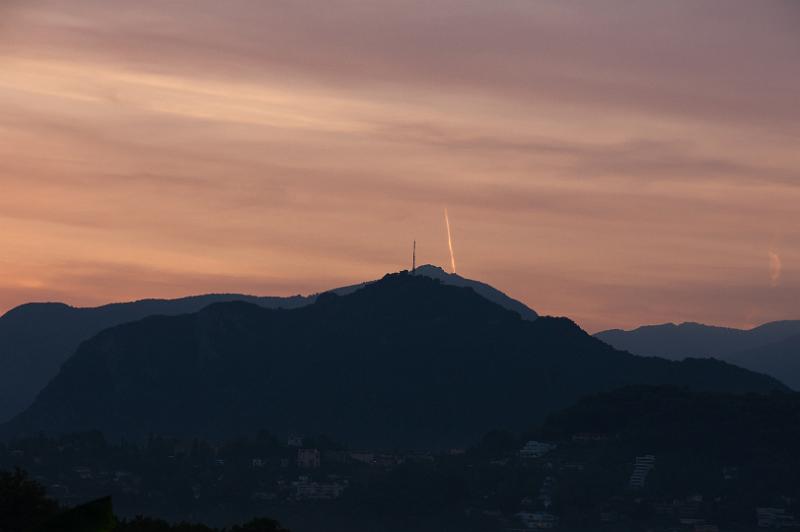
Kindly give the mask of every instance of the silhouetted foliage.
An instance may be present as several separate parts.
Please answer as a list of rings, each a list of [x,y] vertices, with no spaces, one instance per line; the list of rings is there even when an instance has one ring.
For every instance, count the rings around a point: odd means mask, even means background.
[[[58,513],[58,504],[47,497],[44,487],[29,478],[26,472],[18,469],[11,472],[7,471],[0,471],[0,532],[24,532],[34,530]]]
[[[116,528],[116,520],[113,513],[111,497],[105,497],[78,506],[70,509],[65,510],[53,518],[46,521],[40,532],[113,532]]]
[[[60,509],[58,504],[47,496],[45,489],[42,485],[28,477],[27,473],[20,469],[11,472],[0,470],[0,532],[290,532],[273,519],[263,518],[254,519],[243,524],[221,529],[213,528],[202,524],[180,523],[170,523],[162,519],[139,516],[128,520],[118,520],[114,515],[111,497],[104,497],[67,509]]]

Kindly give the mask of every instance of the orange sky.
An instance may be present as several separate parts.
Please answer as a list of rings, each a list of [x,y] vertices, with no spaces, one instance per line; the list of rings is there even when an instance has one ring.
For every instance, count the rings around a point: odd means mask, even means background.
[[[449,210],[459,274],[491,283],[544,314],[568,315],[589,330],[686,319],[738,327],[800,315],[800,6],[794,1],[484,1],[192,1],[14,0],[0,4],[0,312],[27,301],[58,300],[82,306],[138,298],[235,291],[267,295],[305,293],[373,278],[409,266],[412,239],[417,239],[418,261],[450,265],[443,211]]]

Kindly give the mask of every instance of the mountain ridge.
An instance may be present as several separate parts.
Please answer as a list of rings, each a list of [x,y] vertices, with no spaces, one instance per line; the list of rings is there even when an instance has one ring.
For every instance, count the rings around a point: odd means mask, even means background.
[[[4,434],[63,432],[97,429],[112,435],[136,438],[151,433],[224,437],[263,428],[279,433],[294,429],[309,433],[325,433],[345,442],[366,446],[449,447],[463,444],[498,426],[519,429],[583,395],[629,384],[677,384],[710,391],[761,392],[786,389],[773,379],[720,362],[707,360],[672,361],[639,357],[615,349],[592,337],[567,318],[541,317],[531,322],[465,288],[445,285],[441,281],[401,271],[346,295],[322,294],[314,304],[292,309],[267,309],[243,302],[217,303],[191,315],[151,317],[107,329],[81,345],[29,408],[2,427]]]
[[[35,396],[57,372],[60,365],[75,352],[80,343],[107,328],[153,315],[174,315],[196,312],[209,304],[228,301],[246,301],[268,308],[295,308],[313,303],[321,292],[308,295],[278,296],[259,296],[231,293],[213,293],[171,299],[149,298],[126,302],[111,303],[95,307],[77,307],[58,302],[27,303],[11,309],[0,317],[0,422],[9,419],[31,403]],[[436,277],[447,283],[473,287],[478,293],[500,304],[504,304],[531,319],[536,319],[535,311],[486,284],[453,274],[448,274],[438,267],[426,264],[417,269],[417,274]],[[343,295],[359,289],[374,281],[368,281],[332,289],[336,293]]]

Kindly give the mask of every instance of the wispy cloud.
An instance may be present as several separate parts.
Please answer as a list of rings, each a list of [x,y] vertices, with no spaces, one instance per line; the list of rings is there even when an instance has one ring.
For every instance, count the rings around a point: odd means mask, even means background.
[[[771,250],[768,252],[769,262],[769,268],[770,280],[771,286],[776,287],[780,284],[782,269],[782,264],[781,259],[777,252]]]

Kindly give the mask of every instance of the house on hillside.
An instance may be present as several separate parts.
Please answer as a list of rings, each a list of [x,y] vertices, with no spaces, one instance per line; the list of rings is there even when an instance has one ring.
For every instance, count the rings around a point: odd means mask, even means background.
[[[767,507],[760,507],[756,509],[758,526],[760,528],[795,528],[800,527],[800,523],[795,519],[794,515],[787,513],[787,510],[783,508]]]
[[[540,458],[556,448],[558,445],[549,443],[532,440],[527,442],[523,448],[519,452],[520,457],[524,459],[533,459]]]
[[[514,515],[525,529],[533,530],[540,529],[553,529],[557,527],[560,519],[556,516],[547,512],[520,512]]]
[[[348,480],[336,478],[331,478],[326,482],[320,482],[314,481],[306,476],[300,476],[297,481],[291,482],[295,492],[295,500],[332,500],[340,497],[349,484]]]
[[[300,469],[315,469],[320,467],[321,461],[320,451],[317,449],[298,449],[297,464]]]
[[[655,465],[655,455],[647,455],[636,457],[634,467],[634,469],[629,481],[629,486],[634,489],[642,489],[645,484],[647,476],[654,467]]]

